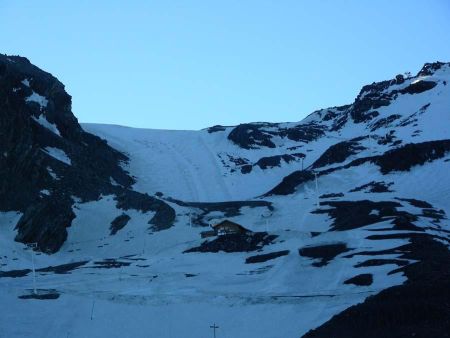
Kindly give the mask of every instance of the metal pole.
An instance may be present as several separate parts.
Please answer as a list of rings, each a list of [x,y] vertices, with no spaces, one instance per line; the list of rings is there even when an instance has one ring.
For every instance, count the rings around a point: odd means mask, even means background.
[[[34,250],[32,250],[36,247],[36,243],[32,243],[30,244],[31,252],[32,263],[33,281],[33,292],[35,295],[37,294],[36,283],[35,263],[34,262]]]
[[[316,193],[317,199],[317,207],[319,207],[319,196],[318,185],[317,172],[314,172],[315,178]]]
[[[191,212],[189,212],[189,223],[190,227],[192,227],[192,223]]]
[[[93,316],[94,310],[95,300],[93,299],[92,303],[91,314],[91,318],[89,319],[93,320]]]

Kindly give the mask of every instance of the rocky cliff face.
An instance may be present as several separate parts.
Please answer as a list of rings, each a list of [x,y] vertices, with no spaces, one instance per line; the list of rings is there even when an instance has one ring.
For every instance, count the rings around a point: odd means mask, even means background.
[[[71,97],[65,90],[63,84],[50,74],[41,70],[22,57],[0,55],[0,211],[19,211],[24,214],[17,225],[18,232],[16,240],[27,243],[36,241],[41,251],[56,252],[68,236],[66,230],[75,216],[71,208],[75,199],[86,201],[98,199],[101,194],[125,194],[134,182],[133,178],[120,166],[128,160],[125,155],[108,146],[104,140],[83,131],[71,110]]]
[[[434,88],[438,83],[432,80],[428,80],[423,78],[431,75],[449,64],[441,62],[433,63],[426,63],[416,76],[406,78],[402,75],[398,75],[393,79],[374,83],[364,86],[352,104],[343,106],[327,108],[314,112],[304,121],[300,124],[264,123],[253,123],[243,124],[233,127],[227,138],[240,147],[245,149],[276,148],[274,140],[278,138],[284,138],[297,142],[308,143],[326,135],[326,132],[334,132],[339,131],[350,122],[357,124],[365,123],[370,125],[372,121],[377,120],[377,125],[371,126],[374,130],[389,124],[402,116],[394,115],[380,120],[376,118],[380,116],[380,108],[387,107],[401,95],[410,94],[419,94]],[[222,126],[215,126],[208,129],[210,133],[222,131],[227,128]]]

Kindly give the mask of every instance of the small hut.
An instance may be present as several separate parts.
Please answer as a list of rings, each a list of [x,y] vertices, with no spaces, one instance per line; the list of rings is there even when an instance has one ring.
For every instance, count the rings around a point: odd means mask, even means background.
[[[240,234],[242,234],[250,232],[250,231],[239,224],[228,220],[225,220],[221,222],[212,226],[213,229],[216,234],[217,235]]]
[[[245,228],[241,225],[237,223],[227,220],[225,220],[221,222],[213,225],[211,225],[212,230],[209,230],[201,232],[201,237],[204,238],[216,236],[226,235],[233,234],[241,234],[250,233],[251,231]]]

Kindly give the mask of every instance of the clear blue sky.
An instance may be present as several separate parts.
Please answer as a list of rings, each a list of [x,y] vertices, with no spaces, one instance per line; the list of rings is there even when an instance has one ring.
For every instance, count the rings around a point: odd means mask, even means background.
[[[119,124],[138,127],[173,129],[198,129],[217,124],[229,125],[254,121],[297,121],[316,109],[351,103],[363,84],[391,78],[398,73],[409,71],[416,73],[424,63],[438,60],[450,62],[450,0],[322,1],[281,0],[173,1],[32,1],[0,0],[0,53],[28,56],[33,63],[57,76],[73,97],[73,110],[80,121]]]

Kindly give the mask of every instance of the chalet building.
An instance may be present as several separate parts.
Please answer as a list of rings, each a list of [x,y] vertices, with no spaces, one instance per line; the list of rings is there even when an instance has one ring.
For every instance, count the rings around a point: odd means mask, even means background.
[[[228,220],[225,220],[221,222],[212,226],[213,230],[215,231],[217,235],[236,234],[242,234],[246,233],[250,231],[239,224]]]
[[[202,238],[214,236],[217,236],[233,234],[244,234],[252,231],[245,228],[241,225],[237,223],[227,220],[225,220],[221,222],[214,225],[212,225],[212,230],[202,232],[201,234]]]

